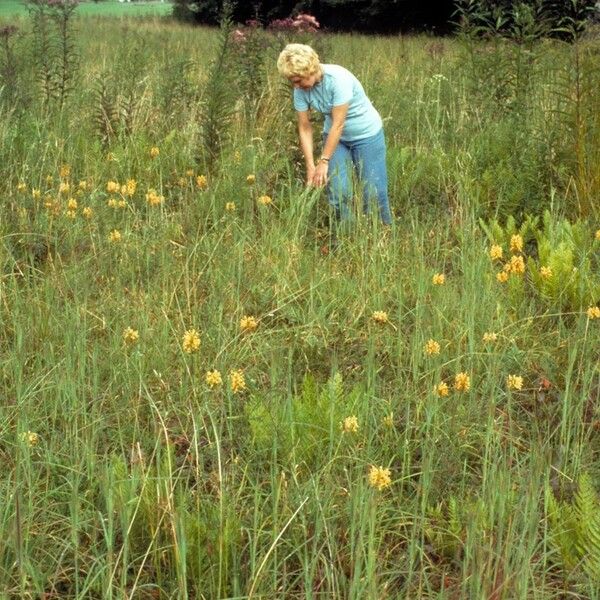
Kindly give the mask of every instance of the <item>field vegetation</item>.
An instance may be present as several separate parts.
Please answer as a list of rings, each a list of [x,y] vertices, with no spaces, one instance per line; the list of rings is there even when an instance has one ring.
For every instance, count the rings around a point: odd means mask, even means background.
[[[117,0],[86,0],[79,5],[78,10],[78,14],[84,16],[99,16],[120,17],[143,16],[169,16],[172,11],[172,3],[168,1],[162,2],[159,0],[137,0],[133,2],[120,2]],[[28,13],[26,0],[3,0],[0,4],[0,17],[25,17]]]
[[[170,21],[84,18],[65,4],[0,23],[0,357],[0,595],[7,598],[325,598],[548,599],[600,597],[600,407],[600,86],[598,38],[577,34],[570,43],[539,37],[535,21],[523,22],[520,39],[490,35],[483,39],[466,22],[457,37],[325,35],[304,31],[191,27]],[[275,60],[285,41],[310,41],[326,62],[340,63],[356,73],[385,121],[394,223],[388,231],[357,209],[352,226],[331,250],[329,214],[323,192],[305,188],[289,87],[276,73]]]

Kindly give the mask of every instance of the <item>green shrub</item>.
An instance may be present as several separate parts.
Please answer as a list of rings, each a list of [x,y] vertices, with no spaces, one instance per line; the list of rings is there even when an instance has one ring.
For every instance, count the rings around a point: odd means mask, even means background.
[[[547,513],[550,532],[550,542],[559,553],[561,566],[571,575],[575,576],[583,574],[596,582],[600,581],[600,499],[593,485],[591,477],[587,474],[582,474],[578,482],[578,488],[571,501],[562,501],[555,498],[552,490],[547,489]]]
[[[265,400],[255,397],[246,405],[245,409],[252,435],[252,442],[257,451],[264,453],[275,447],[283,460],[291,460],[296,463],[306,463],[312,469],[332,456],[334,448],[340,439],[340,425],[343,419],[351,413],[361,396],[361,390],[356,386],[349,393],[345,393],[341,375],[337,373],[325,385],[319,385],[311,374],[305,376],[300,393],[294,396],[289,404],[279,403],[268,404]]]

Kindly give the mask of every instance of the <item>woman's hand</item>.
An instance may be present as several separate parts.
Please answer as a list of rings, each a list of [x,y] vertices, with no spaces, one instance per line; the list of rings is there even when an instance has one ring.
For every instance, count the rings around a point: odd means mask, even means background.
[[[315,166],[313,162],[312,164],[311,164],[307,166],[306,177],[306,185],[309,187],[313,185],[313,180],[315,172]]]
[[[327,180],[328,168],[328,163],[325,161],[320,161],[314,170],[314,173],[312,179],[312,184],[316,187],[322,187],[326,184]]]

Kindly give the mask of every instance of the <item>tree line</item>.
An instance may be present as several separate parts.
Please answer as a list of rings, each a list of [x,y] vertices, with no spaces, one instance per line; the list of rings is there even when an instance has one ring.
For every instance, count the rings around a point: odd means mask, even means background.
[[[519,18],[519,11],[527,11],[531,18],[544,23],[548,31],[558,32],[563,28],[589,21],[599,11],[597,0],[481,0],[265,0],[231,1],[233,21],[243,24],[252,19],[266,25],[273,21],[287,18],[299,13],[311,13],[319,22],[322,29],[334,31],[353,31],[369,33],[395,33],[413,31],[429,31],[433,33],[450,33],[460,27],[461,21],[468,17],[475,23],[495,29],[509,30]],[[174,14],[177,18],[202,24],[213,25],[218,24],[225,0],[175,0]]]

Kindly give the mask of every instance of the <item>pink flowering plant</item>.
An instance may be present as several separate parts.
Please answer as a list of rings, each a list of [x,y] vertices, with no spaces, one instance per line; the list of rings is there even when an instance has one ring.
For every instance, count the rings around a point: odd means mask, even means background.
[[[274,64],[279,53],[286,44],[293,41],[311,45],[320,55],[325,54],[323,46],[323,38],[319,35],[320,24],[314,16],[306,13],[300,13],[295,16],[291,16],[284,19],[275,19],[265,26],[256,19],[249,19],[244,25],[233,30],[230,36],[238,79],[245,105],[248,111],[255,111],[256,103],[265,86],[270,65]]]
[[[305,32],[316,33],[321,26],[314,16],[305,13],[301,13],[294,17],[289,17],[285,19],[277,19],[272,21],[269,25],[269,29],[276,31],[285,31],[293,33]]]
[[[273,33],[281,48],[288,43],[294,42],[307,44],[311,46],[321,55],[324,51],[322,47],[323,39],[319,34],[320,30],[320,24],[315,17],[307,13],[300,13],[295,16],[282,19],[273,20],[268,26],[268,30]]]
[[[245,26],[235,29],[231,34],[231,38],[233,53],[234,66],[236,70],[240,88],[247,109],[252,110],[256,101],[260,96],[266,82],[266,67],[272,50],[272,39],[256,19],[246,21]]]

